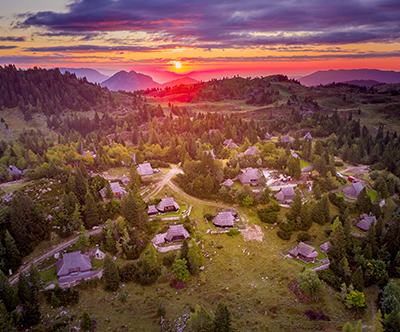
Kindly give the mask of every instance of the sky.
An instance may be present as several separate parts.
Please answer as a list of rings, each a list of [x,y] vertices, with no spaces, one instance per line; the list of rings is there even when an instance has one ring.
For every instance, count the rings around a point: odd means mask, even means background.
[[[20,68],[36,67],[49,68],[59,67],[82,68],[93,68],[107,74],[121,70],[142,72],[150,75],[160,83],[182,76],[189,76],[202,80],[239,75],[245,77],[263,76],[280,73],[293,77],[300,77],[319,70],[338,69],[358,69],[365,68],[400,71],[400,0],[230,0],[64,0],[3,0],[0,15],[0,64],[14,64]]]

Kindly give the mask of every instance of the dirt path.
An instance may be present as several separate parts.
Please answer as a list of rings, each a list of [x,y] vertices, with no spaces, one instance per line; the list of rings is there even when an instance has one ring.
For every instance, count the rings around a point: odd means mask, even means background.
[[[34,259],[31,263],[35,265],[39,264],[44,260],[51,257],[52,256],[56,253],[78,242],[78,239],[80,235],[77,235],[77,236],[65,242],[60,244],[53,248],[49,251],[42,255]],[[19,274],[22,272],[26,273],[29,269],[30,264],[26,264],[26,266],[20,268],[18,273],[12,277],[10,279],[10,283],[13,284],[17,282],[18,280]],[[100,233],[102,229],[101,228],[94,230],[88,232],[87,235],[88,236]]]
[[[172,178],[174,176],[180,173],[182,173],[184,172],[175,165],[173,165],[172,164],[171,169],[168,173],[164,175],[162,180],[159,182],[157,184],[153,191],[149,193],[145,196],[143,198],[145,201],[149,199],[151,196],[155,195],[159,192],[160,192],[163,187],[168,183],[170,183],[170,181]]]
[[[363,179],[363,175],[371,173],[371,168],[370,170],[369,166],[360,166],[358,167],[349,167],[342,171],[340,172],[343,173],[352,173],[357,180],[366,186],[366,187],[371,189],[372,187],[371,183],[368,181]]]

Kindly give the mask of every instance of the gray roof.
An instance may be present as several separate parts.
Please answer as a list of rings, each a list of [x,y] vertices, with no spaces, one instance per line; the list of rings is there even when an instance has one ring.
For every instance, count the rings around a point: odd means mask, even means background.
[[[157,210],[160,211],[164,211],[164,208],[170,206],[174,206],[175,208],[175,209],[179,210],[179,205],[175,202],[173,197],[169,197],[167,198],[163,198],[157,206]]]
[[[305,140],[312,140],[313,139],[309,131],[303,138]]]
[[[88,153],[92,158],[96,158],[96,156],[95,152],[87,150],[88,151],[84,151],[82,155],[86,157]]]
[[[23,171],[19,170],[15,165],[10,165],[7,169],[11,176],[12,175],[18,175],[23,174]]]
[[[77,252],[67,253],[63,254],[63,258],[58,261],[56,265],[57,267],[57,276],[65,276],[71,273],[76,272],[85,272],[91,270],[92,266],[89,256],[83,255],[78,251]]]
[[[259,154],[260,152],[259,148],[256,146],[252,146],[248,148],[244,153],[246,155],[252,155]]]
[[[228,139],[224,141],[223,144],[225,146],[231,149],[234,149],[238,147],[238,145],[232,140],[234,139]]]
[[[126,175],[123,175],[120,180],[122,184],[126,186],[127,185],[129,184],[130,180]]]
[[[312,247],[302,242],[300,242],[297,246],[290,250],[289,252],[292,256],[296,257],[299,255],[309,258],[315,258],[318,256],[318,252]]]
[[[148,206],[148,214],[157,214],[158,212],[158,211],[155,206],[156,205],[152,205]]]
[[[224,186],[229,186],[229,187],[233,185],[234,183],[234,181],[230,179],[228,179],[226,180],[219,185]]]
[[[324,243],[319,246],[320,250],[324,253],[328,253],[330,250],[330,242],[328,241]]]
[[[289,136],[282,136],[282,142],[292,143],[293,142]]]
[[[121,195],[126,195],[127,193],[126,189],[120,186],[119,182],[111,182],[110,184],[111,190],[114,195],[118,195],[123,196]],[[100,191],[99,193],[104,199],[106,195],[106,187],[102,188]]]
[[[215,226],[222,227],[233,227],[234,225],[234,218],[231,212],[221,212],[217,214],[217,216],[213,219],[213,223]]]
[[[363,184],[359,182],[355,183],[354,183],[348,187],[344,188],[343,193],[344,191],[345,196],[347,196],[351,198],[357,198],[357,197],[363,188]]]
[[[254,168],[247,168],[243,170],[243,173],[238,176],[238,178],[242,185],[245,184],[253,184],[257,185],[258,184],[259,176],[258,169]]]
[[[282,202],[291,202],[295,192],[294,191],[293,187],[282,187],[280,190],[275,196],[276,199]]]
[[[154,174],[152,173],[154,173],[150,163],[142,163],[144,164],[139,164],[137,167],[137,172],[142,176],[149,176]]]
[[[298,154],[293,150],[291,150],[291,156],[294,158],[299,158]]]
[[[361,230],[364,231],[368,231],[368,230],[373,222],[375,225],[377,221],[375,216],[369,216],[365,214],[364,214],[360,216],[364,218],[357,223],[357,227]]]
[[[185,239],[190,237],[189,233],[188,232],[181,223],[180,225],[174,225],[170,226],[166,234],[165,239],[168,241],[173,241],[174,238],[183,236]]]
[[[271,140],[272,136],[267,132],[265,135],[265,139],[267,140]]]
[[[215,161],[216,157],[213,150],[207,150],[203,152],[207,153],[205,154],[210,154]]]

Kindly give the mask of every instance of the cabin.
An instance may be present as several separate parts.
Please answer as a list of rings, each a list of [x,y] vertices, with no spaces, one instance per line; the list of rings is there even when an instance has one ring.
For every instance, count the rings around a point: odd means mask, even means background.
[[[217,227],[226,228],[230,228],[234,226],[234,217],[232,213],[233,212],[227,211],[223,212],[220,212],[215,216],[213,220],[213,224]]]
[[[254,156],[255,155],[260,153],[260,151],[258,147],[256,146],[252,146],[248,148],[244,153],[246,155]]]
[[[103,252],[98,248],[97,247],[95,254],[94,253],[94,258],[97,259],[101,260],[105,258],[106,254]]]
[[[165,236],[165,240],[168,242],[170,242],[181,241],[190,237],[189,233],[188,232],[181,223],[180,225],[171,225],[168,230]]]
[[[96,155],[94,151],[92,151],[86,150],[88,151],[84,151],[82,155],[86,157],[91,156],[89,157],[96,158]]]
[[[228,140],[224,140],[223,145],[226,147],[230,149],[234,149],[238,147],[238,145],[231,139],[226,139]]]
[[[377,221],[375,216],[370,216],[366,214],[362,214],[361,217],[362,219],[356,224],[357,228],[364,232],[367,232],[369,229],[372,223],[376,224]]]
[[[345,196],[350,197],[348,198],[356,199],[363,188],[364,187],[362,183],[358,182],[356,183],[354,183],[348,187],[344,188],[343,192]]]
[[[231,187],[234,183],[234,181],[230,179],[228,179],[226,180],[219,185],[224,186],[226,186]]]
[[[149,206],[148,207],[148,214],[149,216],[153,216],[158,214],[158,210],[156,209],[155,205],[151,205]]]
[[[162,213],[164,213],[174,211],[178,211],[179,209],[179,205],[175,202],[173,197],[169,197],[167,198],[163,198],[157,206],[157,210]]]
[[[293,143],[292,139],[288,136],[282,136],[282,141],[283,143],[287,143],[291,144]]]
[[[309,131],[303,138],[303,140],[312,140],[313,139]]]
[[[292,202],[294,194],[295,194],[293,187],[282,187],[279,191],[279,192],[275,194],[275,198],[279,201],[283,203],[288,204]]]
[[[85,280],[89,280],[93,277],[99,274],[99,271],[91,271],[92,267],[90,257],[86,255],[81,254],[81,251],[76,251],[78,252],[64,253],[62,258],[56,263],[56,268],[58,278],[59,276],[58,284],[72,284],[81,281],[83,277]]]
[[[267,132],[265,135],[265,139],[267,140],[271,140],[272,138],[272,136]]]
[[[242,185],[248,185],[257,186],[259,183],[259,177],[264,175],[260,174],[259,170],[254,168],[247,168],[243,170],[243,173],[238,176],[238,178]]]
[[[144,177],[152,176],[154,172],[153,168],[152,168],[150,163],[142,163],[144,164],[140,164],[137,166],[137,170],[138,174]]]
[[[123,185],[126,186],[129,184],[130,180],[126,175],[123,175],[120,180]]]
[[[318,252],[312,247],[302,242],[300,242],[297,246],[293,248],[289,251],[289,255],[293,258],[299,259],[307,263],[314,262],[318,255]]]
[[[20,175],[24,173],[24,172],[20,170],[14,165],[11,165],[7,167],[7,170],[11,176],[16,175]]]
[[[299,158],[299,156],[294,150],[290,150],[291,154],[292,157],[295,158]]]
[[[120,186],[119,182],[111,182],[110,185],[112,194],[114,199],[119,199],[123,196],[127,194],[127,193],[126,189]],[[104,187],[99,192],[103,200],[103,201],[107,201],[106,194],[107,189],[108,188]]]

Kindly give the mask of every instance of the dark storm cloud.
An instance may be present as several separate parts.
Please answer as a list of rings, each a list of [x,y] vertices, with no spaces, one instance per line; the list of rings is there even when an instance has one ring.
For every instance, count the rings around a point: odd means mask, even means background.
[[[41,26],[53,31],[74,31],[79,32],[98,31],[145,31],[149,33],[163,33],[162,39],[168,42],[205,48],[247,47],[269,45],[287,45],[306,44],[321,45],[369,42],[392,42],[400,39],[400,2],[396,0],[372,0],[368,1],[352,0],[323,1],[317,0],[286,0],[282,1],[262,0],[235,0],[219,3],[214,0],[155,0],[151,1],[133,0],[75,0],[68,8],[68,13],[59,13],[48,11],[29,15],[18,26]]]
[[[0,41],[4,41],[17,42],[24,42],[26,38],[27,37],[21,36],[20,37],[8,36],[4,37],[0,36]]]

